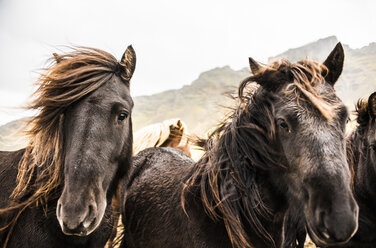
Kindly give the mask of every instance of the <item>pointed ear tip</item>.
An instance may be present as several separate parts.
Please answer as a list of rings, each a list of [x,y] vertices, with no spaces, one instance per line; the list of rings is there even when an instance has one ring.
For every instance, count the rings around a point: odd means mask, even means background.
[[[128,49],[134,51],[134,49],[131,43],[127,48],[128,51]]]
[[[369,102],[370,101],[376,100],[376,92],[374,92],[369,96],[368,100],[369,98]]]
[[[260,67],[260,64],[255,60],[251,57],[249,57],[249,63],[251,67],[258,68]]]
[[[342,53],[344,50],[343,46],[341,42],[338,42],[335,48],[340,49],[341,49]]]

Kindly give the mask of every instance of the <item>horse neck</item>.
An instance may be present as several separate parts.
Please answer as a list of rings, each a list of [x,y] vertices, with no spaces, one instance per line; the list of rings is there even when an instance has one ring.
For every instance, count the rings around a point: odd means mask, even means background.
[[[235,199],[242,209],[239,215],[246,234],[251,243],[255,247],[289,247],[296,242],[294,237],[285,236],[293,233],[297,233],[301,227],[304,231],[304,225],[300,225],[301,218],[297,218],[298,214],[289,208],[289,203],[284,193],[282,193],[284,186],[278,184],[278,180],[273,181],[274,176],[264,172],[257,168],[247,171],[255,180],[253,184],[249,185],[249,192],[244,188],[239,186],[239,182],[231,177],[225,185],[234,185],[238,187],[235,195],[229,197],[228,200],[231,201]],[[260,234],[257,226],[250,221],[257,218],[258,224],[269,234]],[[202,177],[204,187],[209,189],[210,180],[206,177]],[[219,169],[220,174],[225,174],[225,170]],[[220,212],[218,217],[223,218],[223,216]],[[200,189],[196,194],[201,194]]]
[[[280,194],[283,190],[277,181],[273,182],[277,174],[281,177],[279,173],[274,172],[272,173],[261,167],[270,168],[270,166],[261,162],[276,159],[272,158],[261,159],[257,161],[250,160],[250,156],[256,156],[260,154],[255,149],[260,146],[256,144],[250,144],[244,141],[240,144],[249,145],[242,148],[234,137],[242,137],[244,134],[241,126],[231,127],[239,120],[233,120],[223,126],[220,134],[217,139],[217,144],[208,148],[203,158],[198,164],[205,165],[201,167],[201,174],[198,180],[201,185],[201,191],[212,190],[206,194],[208,202],[212,204],[213,208],[219,202],[215,200],[216,193],[212,191],[213,177],[220,190],[218,190],[224,197],[220,199],[220,204],[232,204],[238,208],[238,213],[241,219],[242,224],[250,241],[257,240],[267,246],[272,247],[279,244],[281,240],[282,233],[274,230],[282,230],[287,212],[287,204],[284,194]],[[223,218],[226,213],[219,213],[219,217]],[[266,232],[269,234],[260,233],[260,228]],[[267,238],[272,238],[275,244]],[[245,118],[244,115],[239,118]],[[255,143],[257,139],[252,140]]]

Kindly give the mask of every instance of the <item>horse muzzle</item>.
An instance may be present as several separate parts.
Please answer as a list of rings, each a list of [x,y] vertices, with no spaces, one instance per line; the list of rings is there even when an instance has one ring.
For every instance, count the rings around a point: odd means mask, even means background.
[[[333,206],[330,208],[321,209],[319,208],[314,211],[314,216],[311,220],[307,219],[306,224],[307,231],[311,238],[317,245],[325,247],[330,246],[335,246],[342,245],[348,242],[353,236],[356,232],[358,228],[358,216],[359,210],[358,206],[355,202],[351,202],[352,198],[348,205],[345,200],[340,206]],[[331,209],[330,211],[327,209]]]
[[[104,211],[106,202],[98,205],[105,205],[99,207],[95,201],[90,201],[87,203],[72,200],[70,201],[64,201],[60,198],[57,205],[56,211],[56,215],[61,228],[63,233],[67,235],[86,236],[93,232],[99,225],[104,215]]]

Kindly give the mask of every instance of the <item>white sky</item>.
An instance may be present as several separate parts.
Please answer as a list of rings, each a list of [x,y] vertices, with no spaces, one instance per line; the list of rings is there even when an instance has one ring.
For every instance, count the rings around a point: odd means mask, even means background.
[[[26,114],[10,107],[19,106],[25,101],[32,90],[31,86],[37,76],[36,71],[44,66],[51,53],[65,45],[79,45],[95,47],[108,51],[120,58],[128,44],[132,44],[137,54],[137,65],[131,88],[133,96],[155,93],[189,84],[202,72],[220,66],[230,65],[233,69],[239,69],[247,66],[249,56],[266,63],[267,58],[291,48],[300,46],[331,35],[336,35],[340,41],[354,48],[362,47],[376,41],[376,1],[358,0],[283,0],[267,1],[239,0],[225,1],[191,0],[187,1],[173,0],[131,0],[0,0],[0,125]]]

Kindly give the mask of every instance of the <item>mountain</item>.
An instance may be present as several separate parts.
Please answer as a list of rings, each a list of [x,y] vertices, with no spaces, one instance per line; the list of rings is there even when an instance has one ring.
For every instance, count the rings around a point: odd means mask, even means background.
[[[220,68],[216,68],[201,74],[192,84],[177,90],[171,90],[153,95],[149,96],[141,96],[134,99],[135,105],[132,118],[136,130],[150,124],[172,118],[181,118],[188,126],[189,132],[197,134],[203,134],[221,120],[228,110],[222,106],[231,106],[233,100],[223,95],[233,93],[241,80],[250,75],[249,69],[244,69],[237,71],[232,70],[229,66]]]
[[[241,80],[250,75],[248,67],[238,71],[233,70],[227,66],[226,67],[218,68],[202,73],[191,85],[185,86],[181,89],[168,91],[148,96],[135,97],[135,108],[133,114],[133,119],[136,130],[144,126],[166,119],[180,117],[186,122],[192,133],[199,134],[203,134],[221,120],[228,110],[219,106],[231,106],[232,100],[223,96],[224,93],[233,93]],[[366,97],[371,93],[376,90],[376,43],[372,43],[367,46],[360,49],[352,49],[348,46],[344,44],[345,54],[345,61],[343,73],[335,86],[338,95],[352,111],[355,103],[360,97]],[[291,49],[274,57],[269,58],[269,62],[282,57],[294,62],[308,57],[322,62],[339,41],[334,35],[308,44],[298,48]]]
[[[236,71],[225,65],[225,67],[217,68],[204,72],[192,83],[176,90],[171,90],[148,96],[142,96],[134,98],[135,105],[132,116],[134,127],[136,131],[144,126],[171,118],[181,118],[187,125],[191,134],[196,134],[203,135],[211,128],[221,121],[228,111],[224,106],[231,106],[234,101],[223,95],[235,92],[238,85],[244,78],[250,75],[249,68]],[[367,46],[359,49],[352,49],[348,46],[344,44],[345,54],[345,63],[343,72],[335,87],[339,96],[351,110],[356,102],[360,97],[366,98],[371,93],[376,90],[376,43],[372,43]],[[296,61],[307,57],[323,61],[338,41],[334,35],[297,48],[290,49],[285,52],[268,59],[271,61],[279,57],[283,57],[291,61]],[[20,127],[20,123],[16,121],[0,127],[0,150],[14,148],[16,143],[21,140],[14,141],[12,132]]]
[[[343,44],[345,52],[345,60],[343,72],[335,86],[338,95],[350,109],[354,109],[355,102],[360,98],[365,98],[370,94],[376,90],[376,43],[370,43],[369,45],[358,49],[352,49],[347,45]],[[329,37],[325,38],[298,48],[290,49],[287,51],[274,57],[269,58],[269,62],[279,58],[285,58],[292,62],[308,57],[319,61],[323,61],[338,42],[337,38],[334,35]]]
[[[292,62],[295,62],[302,59],[307,57],[308,58],[314,59],[319,61],[323,61],[328,55],[338,42],[338,39],[334,36],[329,36],[331,37],[324,38],[297,48],[288,49],[288,50],[276,56],[268,58],[269,62],[277,58],[285,58]]]
[[[16,150],[21,148],[25,146],[26,144],[26,140],[24,136],[23,137],[22,129],[27,119],[20,119],[8,123],[4,125],[0,126],[0,150]]]

